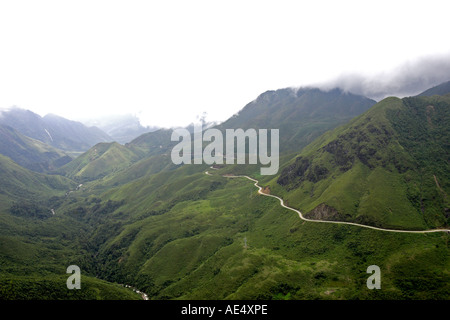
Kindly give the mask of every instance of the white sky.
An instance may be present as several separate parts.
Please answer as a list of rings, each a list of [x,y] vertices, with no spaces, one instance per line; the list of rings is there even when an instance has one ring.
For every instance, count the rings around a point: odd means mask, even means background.
[[[299,86],[330,80],[344,73],[379,74],[422,56],[450,53],[448,1],[263,1],[235,0],[219,1],[208,0],[170,1],[113,1],[81,1],[40,1],[0,0],[0,109],[15,105],[43,115],[50,112],[72,119],[100,116],[106,114],[136,113],[140,115],[143,124],[168,126],[189,124],[204,112],[208,113],[207,120],[224,120],[238,111],[264,91],[291,86]]]

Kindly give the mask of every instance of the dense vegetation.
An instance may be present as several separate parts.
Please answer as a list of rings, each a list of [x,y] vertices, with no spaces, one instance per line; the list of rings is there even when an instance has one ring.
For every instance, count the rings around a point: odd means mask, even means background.
[[[151,299],[450,299],[450,284],[449,234],[443,232],[426,234],[392,233],[351,226],[302,221],[295,213],[280,206],[278,200],[258,195],[255,186],[248,179],[224,177],[226,173],[250,174],[260,180],[266,191],[283,197],[289,204],[313,218],[351,221],[398,229],[424,229],[448,226],[448,127],[449,97],[434,97],[402,99],[392,98],[384,100],[350,122],[320,136],[306,147],[286,149],[280,157],[281,168],[277,176],[259,176],[259,166],[240,165],[211,168],[205,165],[173,165],[168,154],[171,145],[169,132],[163,130],[146,134],[124,146],[113,143],[98,145],[64,167],[61,172],[67,176],[38,174],[24,169],[6,157],[0,156],[0,295],[0,299],[141,299],[139,295],[117,284],[129,284],[147,293]],[[82,275],[82,290],[66,290],[66,267],[73,264],[79,265]],[[374,264],[381,268],[382,290],[369,290],[366,285],[367,267]],[[263,101],[270,102],[264,115],[267,122],[271,106],[279,105],[271,92]],[[312,97],[322,96],[319,92],[309,92]],[[294,139],[293,145],[305,143]],[[240,126],[239,114],[234,120]]]
[[[400,99],[394,98],[385,99],[363,115],[334,131],[327,133],[306,148],[285,167],[278,178],[269,183],[272,190],[276,193],[282,194],[294,207],[300,208],[308,217],[333,220],[356,221],[371,225],[395,228],[424,229],[448,226],[450,221],[448,213],[449,203],[447,197],[450,179],[448,167],[449,153],[449,138],[450,102],[449,98],[436,96],[428,98],[422,97]]]
[[[59,277],[10,277],[6,279],[0,278],[0,299],[7,300],[137,300],[142,299],[140,295],[131,290],[117,284],[113,284],[90,277],[82,277],[82,290],[68,290],[66,286],[67,277]]]
[[[7,156],[23,167],[38,172],[49,172],[71,161],[73,159],[62,151],[52,147],[38,140],[35,140],[21,134],[17,131],[10,127],[0,124],[0,154]]]
[[[268,91],[262,94],[258,98],[247,105],[237,114],[229,119],[218,127],[223,130],[227,128],[237,129],[260,128],[267,129],[280,128],[280,152],[285,153],[297,152],[323,133],[336,127],[363,113],[376,103],[374,100],[344,92],[339,89],[325,91],[314,88],[301,88],[297,90],[288,88],[274,91]]]

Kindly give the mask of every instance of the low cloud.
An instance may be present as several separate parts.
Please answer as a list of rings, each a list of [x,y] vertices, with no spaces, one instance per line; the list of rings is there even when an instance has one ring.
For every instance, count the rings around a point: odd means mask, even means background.
[[[4,117],[4,113],[8,112],[15,109],[20,109],[17,106],[13,105],[14,106],[4,107],[0,107],[0,118],[3,118]]]
[[[403,97],[416,95],[434,86],[450,80],[450,54],[443,56],[431,56],[418,59],[404,64],[389,72],[381,72],[378,74],[367,76],[356,74],[344,74],[337,78],[328,82],[317,84],[318,88],[327,89],[338,87],[346,91],[365,96],[378,101],[388,96],[394,96]]]

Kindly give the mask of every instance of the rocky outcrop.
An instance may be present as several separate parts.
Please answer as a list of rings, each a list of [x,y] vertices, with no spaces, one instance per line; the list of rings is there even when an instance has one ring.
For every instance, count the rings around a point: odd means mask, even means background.
[[[342,214],[337,210],[334,208],[323,203],[316,207],[312,210],[305,214],[304,213],[305,218],[317,220],[338,221],[347,221],[350,216]]]

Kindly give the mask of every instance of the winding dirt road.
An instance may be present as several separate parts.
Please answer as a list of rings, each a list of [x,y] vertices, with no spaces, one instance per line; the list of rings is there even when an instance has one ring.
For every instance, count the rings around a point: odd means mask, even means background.
[[[243,175],[236,176],[232,175],[223,175],[223,177],[230,178],[246,178],[254,182],[254,186],[258,188],[258,193],[262,195],[275,198],[279,200],[281,206],[292,211],[296,212],[302,220],[310,222],[323,223],[343,224],[356,226],[375,230],[388,232],[405,233],[419,233],[421,234],[437,232],[445,232],[450,233],[450,229],[443,229],[421,230],[422,231],[414,230],[404,230],[388,229],[370,226],[356,223],[339,221],[319,220],[309,219],[304,217],[300,211],[289,206],[285,205],[284,201],[279,197],[274,195],[268,194],[262,192],[262,187],[258,185],[259,181],[250,177]],[[207,170],[204,174],[211,175]]]

